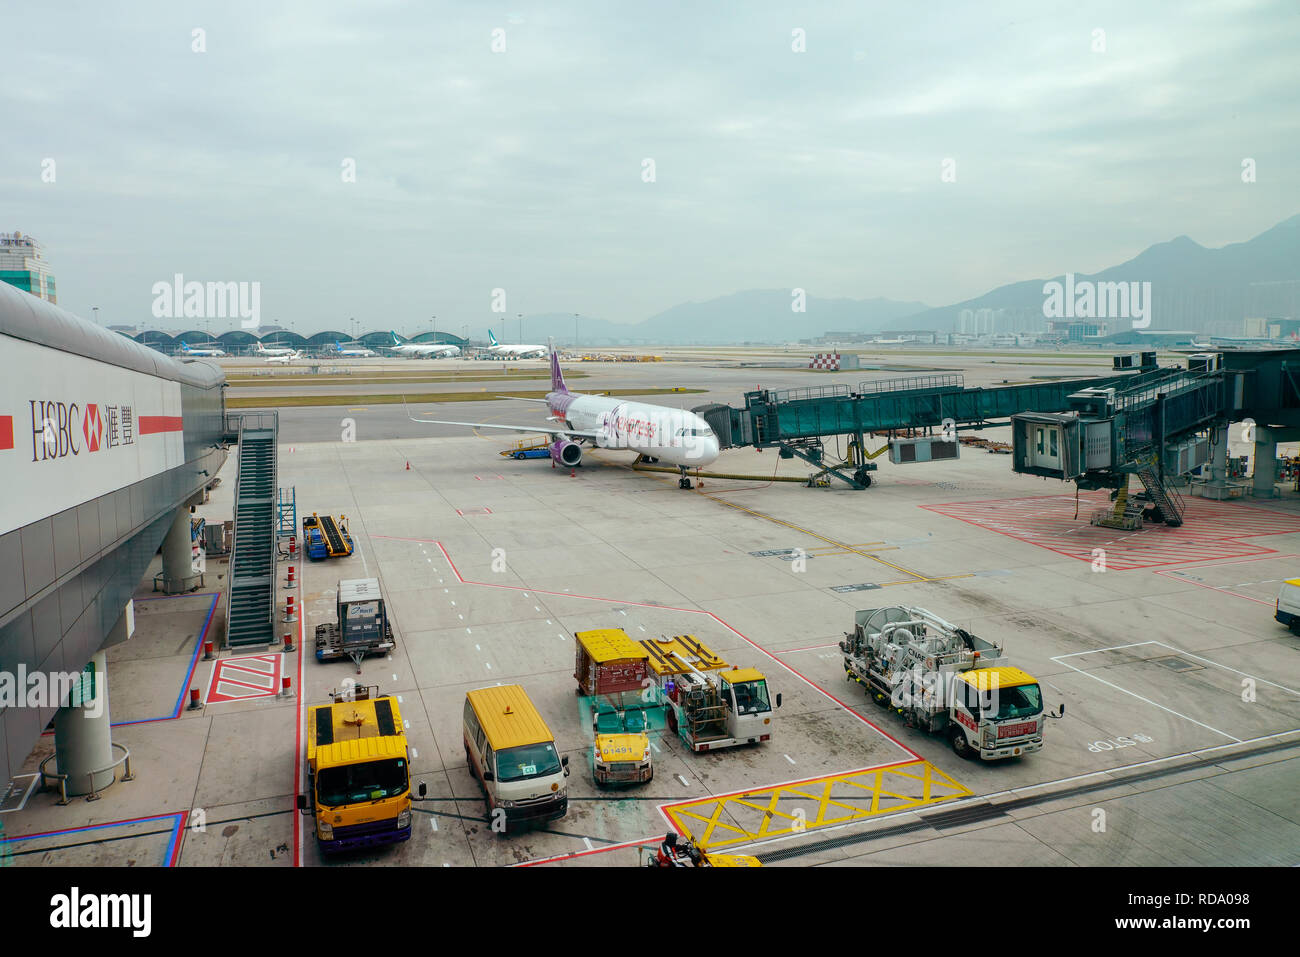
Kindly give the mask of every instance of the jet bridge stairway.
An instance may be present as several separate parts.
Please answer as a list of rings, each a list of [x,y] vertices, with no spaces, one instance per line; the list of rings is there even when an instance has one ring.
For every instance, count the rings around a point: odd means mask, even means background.
[[[273,412],[242,413],[238,430],[238,466],[235,495],[234,543],[230,561],[230,583],[227,607],[227,645],[232,648],[269,645],[275,642],[276,546],[277,524],[276,448],[279,416]]]

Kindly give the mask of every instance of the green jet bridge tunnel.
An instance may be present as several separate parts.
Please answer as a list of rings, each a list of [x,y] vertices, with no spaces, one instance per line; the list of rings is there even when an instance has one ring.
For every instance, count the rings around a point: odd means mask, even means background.
[[[833,477],[856,489],[868,488],[875,465],[864,441],[870,432],[889,432],[890,461],[904,463],[958,458],[958,432],[1012,423],[1014,471],[1074,481],[1082,488],[1124,489],[1131,475],[1140,477],[1162,520],[1180,524],[1183,510],[1170,481],[1204,465],[1212,452],[1226,463],[1226,427],[1233,420],[1259,422],[1274,450],[1277,441],[1300,437],[1300,350],[1271,350],[1263,352],[1191,355],[1185,368],[1159,368],[1155,352],[1115,356],[1113,375],[988,388],[966,388],[961,374],[939,374],[861,382],[855,390],[846,385],[746,393],[743,409],[714,403],[696,408],[718,435],[721,447],[776,448],[782,457],[797,457],[820,469],[811,478]],[[826,439],[847,437],[847,456],[828,455]],[[1212,482],[1222,482],[1222,470],[1215,464]]]

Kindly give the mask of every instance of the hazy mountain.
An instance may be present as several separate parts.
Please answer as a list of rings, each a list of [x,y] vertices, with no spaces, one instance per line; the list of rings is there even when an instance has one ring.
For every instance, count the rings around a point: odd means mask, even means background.
[[[707,301],[681,303],[638,323],[622,324],[581,316],[578,321],[578,341],[584,345],[643,342],[649,344],[720,344],[750,342],[781,343],[820,336],[829,331],[868,332],[889,325],[926,307],[924,303],[895,301],[881,298],[865,300],[806,298],[804,312],[792,312],[792,292],[788,289],[746,290]],[[523,337],[526,342],[544,342],[546,336],[555,336],[560,342],[573,342],[575,317],[571,313],[525,316]],[[519,338],[517,321],[506,321],[508,341],[513,342]],[[501,326],[499,319],[493,329],[500,338]],[[473,337],[485,336],[485,332],[470,330]]]
[[[1210,250],[1184,235],[1149,247],[1133,259],[1093,274],[1075,273],[1075,282],[1086,279],[1098,282],[1151,282],[1151,329],[1188,329],[1201,332],[1217,324],[1239,324],[1245,316],[1296,316],[1300,298],[1300,215],[1294,216],[1247,241]],[[1037,320],[1041,325],[1045,279],[1034,279],[1001,286],[981,296],[947,306],[922,311],[899,322],[897,328],[954,330],[961,309],[1007,309],[1007,319]],[[1064,273],[1050,278],[1063,283]]]

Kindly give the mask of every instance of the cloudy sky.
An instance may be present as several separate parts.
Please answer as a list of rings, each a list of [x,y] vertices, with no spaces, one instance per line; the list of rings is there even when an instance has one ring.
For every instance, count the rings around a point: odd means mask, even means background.
[[[298,331],[340,327],[354,315],[368,328],[426,329],[433,314],[441,328],[487,327],[494,287],[507,290],[506,313],[572,312],[632,323],[675,304],[755,288],[805,288],[813,296],[917,300],[941,306],[1013,280],[1104,268],[1181,233],[1209,246],[1245,240],[1300,210],[1300,5],[1293,0],[947,3],[725,4],[265,2],[102,2],[30,4],[4,14],[0,34],[0,230],[20,229],[45,243],[66,309],[110,323],[151,323],[152,284],[181,272],[187,280],[260,282],[263,322],[292,322]],[[1256,161],[1257,183],[1242,184],[1242,159]]]

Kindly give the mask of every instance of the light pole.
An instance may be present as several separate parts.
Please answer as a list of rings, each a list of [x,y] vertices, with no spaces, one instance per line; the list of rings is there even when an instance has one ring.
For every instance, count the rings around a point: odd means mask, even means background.
[[[523,317],[521,313],[517,315],[519,325],[519,344],[522,344],[522,323]]]
[[[578,331],[579,313],[574,313],[575,321],[575,333],[574,344],[575,352],[578,347]]]
[[[94,314],[94,321],[97,326],[98,324],[98,318],[99,306],[93,306],[92,311]]]
[[[431,342],[436,343],[436,315],[431,317]]]

